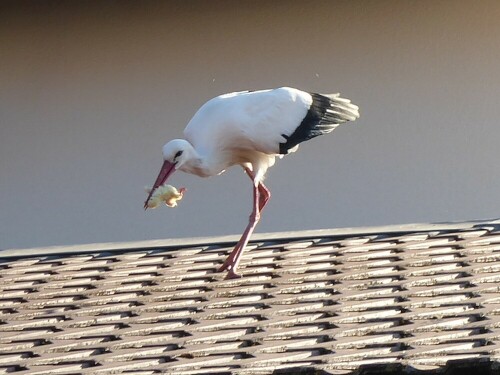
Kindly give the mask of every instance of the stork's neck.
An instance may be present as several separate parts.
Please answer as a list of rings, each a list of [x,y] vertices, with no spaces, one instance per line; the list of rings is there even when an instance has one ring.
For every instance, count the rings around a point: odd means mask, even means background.
[[[185,161],[179,168],[181,171],[196,175],[202,177],[207,177],[219,174],[222,170],[218,166],[215,159],[211,157],[204,153],[200,152],[196,149],[190,144],[185,150],[187,153]]]

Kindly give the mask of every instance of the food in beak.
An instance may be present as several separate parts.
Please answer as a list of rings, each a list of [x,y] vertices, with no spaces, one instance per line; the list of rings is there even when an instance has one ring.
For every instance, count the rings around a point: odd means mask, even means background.
[[[186,190],[185,188],[180,188],[179,190],[173,186],[169,185],[161,185],[155,190],[146,204],[147,208],[153,209],[164,203],[169,207],[177,207],[177,201],[182,199],[183,195]],[[145,189],[148,194],[150,193],[150,189]]]

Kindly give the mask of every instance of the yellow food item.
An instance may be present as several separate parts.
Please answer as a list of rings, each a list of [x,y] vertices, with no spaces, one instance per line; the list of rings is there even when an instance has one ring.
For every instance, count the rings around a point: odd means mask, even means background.
[[[177,207],[177,201],[182,199],[185,189],[184,187],[178,190],[173,186],[169,185],[162,185],[156,189],[150,199],[148,200],[147,205],[148,208],[154,208],[158,207],[161,203],[165,203],[169,207]]]

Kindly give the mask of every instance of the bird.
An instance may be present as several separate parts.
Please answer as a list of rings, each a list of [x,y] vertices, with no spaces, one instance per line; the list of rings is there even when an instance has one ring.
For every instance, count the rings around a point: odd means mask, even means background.
[[[267,203],[271,196],[271,192],[263,183],[267,170],[275,164],[275,160],[296,151],[300,143],[331,132],[339,125],[359,118],[359,108],[348,99],[343,98],[338,94],[321,94],[288,87],[252,91],[238,91],[217,96],[203,104],[188,123],[184,131],[184,139],[175,139],[168,142],[162,148],[163,164],[144,205],[145,210],[154,191],[165,183],[174,172],[178,170],[202,177],[218,176],[231,166],[241,166],[252,182],[253,202],[248,224],[238,242],[218,271],[227,271],[226,279],[239,278],[238,268],[242,255]]]

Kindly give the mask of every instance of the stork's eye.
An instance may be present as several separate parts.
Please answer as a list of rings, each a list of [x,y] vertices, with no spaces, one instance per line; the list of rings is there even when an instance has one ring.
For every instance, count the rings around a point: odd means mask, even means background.
[[[184,151],[181,150],[177,151],[177,152],[174,157],[174,161],[175,160],[180,156],[181,156],[183,152]]]

